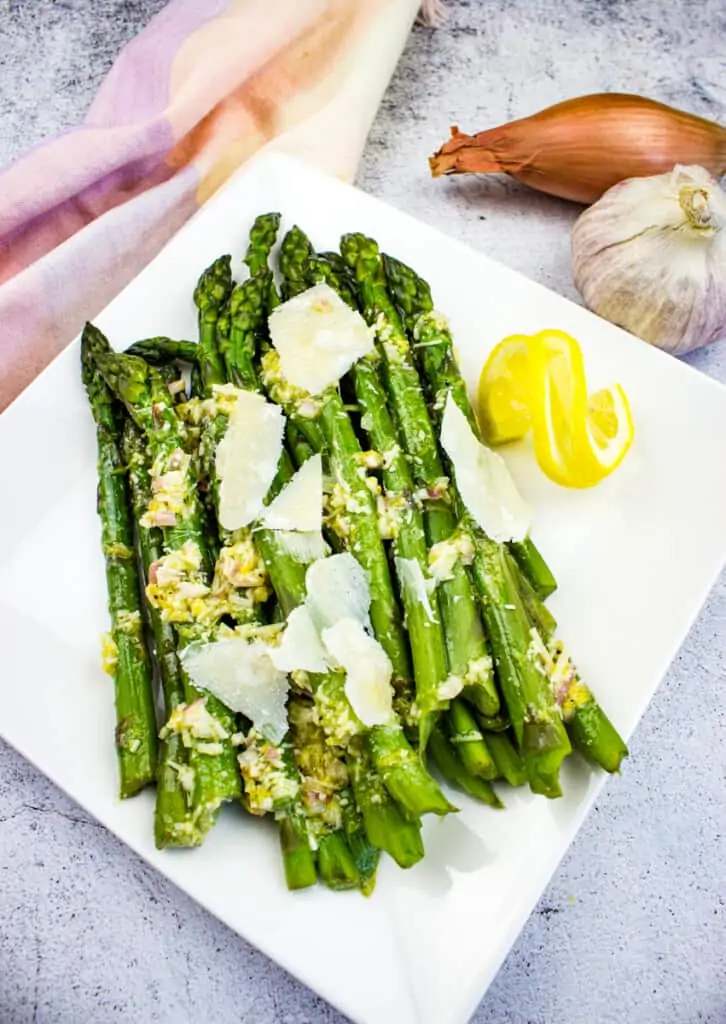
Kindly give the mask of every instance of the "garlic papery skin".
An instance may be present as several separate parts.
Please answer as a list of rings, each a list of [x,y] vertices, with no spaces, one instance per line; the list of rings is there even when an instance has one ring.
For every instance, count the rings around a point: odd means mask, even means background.
[[[627,179],[610,189],[575,221],[572,238],[574,282],[589,309],[650,343],[679,356],[726,335],[726,194],[709,172],[699,166],[676,166],[671,172],[651,177]]]

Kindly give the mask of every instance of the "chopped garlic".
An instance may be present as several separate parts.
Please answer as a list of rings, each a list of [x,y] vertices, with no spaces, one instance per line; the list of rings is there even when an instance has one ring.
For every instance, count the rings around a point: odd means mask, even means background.
[[[167,760],[166,764],[176,772],[180,785],[186,793],[191,794],[194,789],[196,775],[195,771],[191,766],[178,763],[172,760]]]
[[[132,636],[141,636],[142,626],[141,614],[139,610],[131,611],[121,610],[116,613],[115,620],[115,627],[117,631]]]
[[[193,541],[187,541],[181,548],[171,551],[150,567],[146,593],[151,605],[159,610],[165,621],[178,623],[194,621],[203,617],[203,600],[209,593],[209,588],[204,582],[201,575],[202,557],[200,547]]]
[[[470,536],[464,533],[458,533],[447,539],[434,544],[429,551],[429,571],[432,577],[438,582],[444,581],[452,578],[454,567],[459,558],[464,566],[472,563],[474,555],[474,546]]]
[[[297,779],[286,770],[281,747],[267,741],[253,729],[246,740],[246,749],[239,754],[237,759],[244,782],[245,803],[251,814],[260,815],[279,810],[290,804],[298,796],[299,786]]]
[[[101,659],[103,671],[110,676],[114,676],[118,661],[118,648],[111,632],[105,632],[101,638]]]
[[[180,734],[185,746],[192,746],[194,740],[222,740],[228,738],[228,733],[216,717],[207,710],[205,697],[201,697],[189,704],[181,704],[174,708],[166,724],[160,731],[160,738],[164,739],[171,734]]]
[[[464,677],[464,681],[466,685],[476,685],[490,680],[493,672],[493,663],[490,656],[485,655],[477,659],[471,659]]]
[[[190,479],[191,457],[179,447],[169,454],[165,453],[158,457],[151,469],[151,482],[152,496],[147,510],[140,520],[140,525],[145,528],[174,526],[178,520],[187,518],[192,511],[194,499],[194,488]]]

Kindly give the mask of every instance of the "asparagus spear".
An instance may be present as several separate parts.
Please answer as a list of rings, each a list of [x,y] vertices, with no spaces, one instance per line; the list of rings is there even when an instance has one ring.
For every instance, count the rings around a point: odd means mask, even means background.
[[[442,462],[406,334],[389,296],[376,243],[360,235],[346,235],[340,243],[344,259],[355,275],[364,316],[377,330],[384,369],[384,378],[415,480],[424,498],[424,517],[429,546],[440,552],[450,544],[456,528],[456,522],[449,500]],[[450,672],[465,682],[478,706],[487,714],[495,714],[499,706],[499,699],[494,683],[483,630],[467,573],[460,559],[455,559],[448,576],[437,586],[447,642]]]
[[[391,257],[383,256],[385,275],[392,294],[405,319],[409,332],[416,339],[418,356],[428,388],[432,409],[436,412],[443,412],[446,396],[449,391],[478,437],[478,424],[470,403],[465,383],[457,366],[450,334],[443,318],[435,313],[429,285],[407,266]],[[539,596],[544,599],[556,589],[556,581],[538,549],[529,538],[522,542],[511,543],[510,548],[522,571],[529,580]]]
[[[558,705],[561,709],[567,732],[574,746],[592,763],[598,765],[610,773],[618,772],[623,759],[628,755],[627,746],[597,701],[589,687],[583,682],[562,641],[554,639],[545,634],[543,638],[534,627],[531,631],[534,655],[538,665],[550,681]]]
[[[210,395],[212,385],[225,383],[225,375],[223,361],[218,348],[216,335],[218,319],[228,299],[232,289],[231,258],[228,254],[218,258],[202,273],[194,292],[194,299],[199,311],[199,343],[197,347],[197,358],[206,392]]]
[[[447,653],[436,593],[421,592],[428,575],[428,554],[422,513],[414,501],[415,486],[392,419],[389,413],[375,358],[363,358],[351,371],[356,397],[364,414],[363,419],[372,446],[381,457],[387,504],[396,520],[393,541],[395,556],[400,569],[399,582],[411,645],[421,747],[425,747],[435,715],[449,704],[444,685],[448,675]],[[326,281],[355,308],[352,295],[343,276],[327,261],[318,259],[309,261],[308,275]],[[415,575],[416,565],[420,573],[420,580]]]
[[[160,366],[170,362],[184,362],[192,364],[197,363],[198,353],[198,344],[182,340],[176,340],[161,336],[137,341],[125,350],[126,354],[140,357],[152,365]]]
[[[340,796],[343,809],[343,826],[350,851],[353,856],[358,873],[360,890],[367,896],[371,894],[375,886],[377,869],[381,850],[372,844],[367,834],[364,819],[351,787]],[[408,822],[404,822],[404,831],[408,832],[418,827]],[[389,796],[384,790],[385,799],[393,806]]]
[[[198,496],[194,463],[184,450],[185,438],[169,392],[158,372],[137,357],[114,353],[101,333],[91,325],[87,325],[84,335],[94,362],[110,388],[123,402],[133,419],[145,435],[152,461],[152,476],[160,483],[141,526],[161,526],[166,561],[184,581],[192,584],[194,597],[184,598],[173,583],[169,588],[151,583],[146,595],[154,595],[162,614],[174,624],[178,650],[193,641],[209,639],[214,627],[206,599],[211,581],[211,560],[207,549],[203,507]],[[235,730],[234,716],[212,695],[203,695],[183,673],[186,703],[173,711],[162,732],[163,737],[179,730],[188,747],[193,776],[191,799],[193,810],[192,819],[195,837],[203,836],[216,820],[221,804],[240,795],[240,780],[231,738]],[[166,493],[163,482],[169,473],[178,474],[182,495]]]
[[[357,888],[361,882],[355,858],[349,847],[343,826],[344,802],[348,797],[348,773],[343,750],[331,746],[320,724],[314,703],[294,693],[289,699],[288,712],[295,759],[302,782],[302,804],[308,820],[308,827],[317,845],[320,878],[332,889]]]
[[[472,568],[481,600],[484,617],[504,698],[520,751],[527,767],[530,786],[535,792],[554,797],[561,795],[559,780],[559,767],[571,749],[559,712],[546,678],[537,668],[531,647],[529,624],[504,546],[493,542],[472,526],[472,534],[476,540],[476,552]]]
[[[528,577],[520,571],[519,565],[513,555],[508,551],[509,564],[513,574],[517,577],[518,589],[528,617],[531,622],[538,630],[543,637],[548,637],[556,630],[557,624],[555,617],[544,603],[532,585]]]
[[[280,252],[280,269],[283,276],[282,293],[285,300],[290,298],[306,290],[310,285],[307,273],[307,260],[314,255],[314,249],[306,234],[298,226],[293,226],[286,234],[283,239]]]
[[[503,804],[489,782],[483,778],[472,775],[467,771],[454,748],[441,727],[437,725],[433,729],[430,739],[429,752],[441,774],[448,782],[484,803],[496,808],[502,808]]]
[[[102,544],[105,558],[109,613],[111,618],[111,643],[114,655],[113,671],[116,712],[116,748],[120,772],[120,794],[122,798],[130,797],[155,780],[157,747],[151,668],[144,640],[141,613],[140,583],[134,549],[133,529],[129,498],[120,449],[122,422],[121,410],[94,365],[92,349],[85,331],[82,341],[82,375],[96,427],[98,458],[98,508],[102,529]]]
[[[512,786],[521,786],[527,784],[527,772],[522,758],[506,731],[485,733],[484,738],[487,746],[496,766],[498,775],[505,779]]]
[[[278,823],[286,882],[289,889],[298,889],[316,883],[316,872],[307,821],[301,802],[301,782],[288,736],[275,749],[252,728],[246,738],[245,749],[239,758],[244,782],[244,804],[252,813],[263,814],[272,810]],[[206,356],[200,363],[205,393],[214,393],[214,387],[227,382],[228,377],[239,386],[250,386],[254,372],[252,361],[254,332],[259,330],[263,320],[262,311],[271,279],[266,270],[231,290],[226,307],[218,312],[215,331],[206,336]],[[214,465],[215,449],[227,430],[228,417],[222,410],[207,412],[202,423],[202,458],[205,463],[215,514],[219,507],[219,484]],[[259,558],[255,538],[246,530],[230,535],[218,524],[219,537],[223,545],[221,556],[234,555],[235,547],[243,544],[248,558]],[[210,276],[207,270],[200,279],[195,294],[198,305],[208,310],[214,306],[214,296],[207,296],[210,286]],[[237,621],[260,622],[259,605],[252,605]],[[328,862],[330,871],[337,862],[332,849]],[[278,490],[284,480],[279,477],[275,485]],[[338,860],[344,855],[336,849]]]
[[[498,773],[496,765],[472,712],[461,698],[453,700],[447,720],[450,741],[455,748],[464,767],[469,774],[491,781],[497,778]]]
[[[360,744],[351,753],[349,763],[356,802],[362,816],[367,838],[372,845],[388,853],[401,868],[408,868],[421,860],[424,854],[420,822],[416,819],[406,818],[399,807],[391,798],[372,762],[368,750]]]
[[[506,547],[493,542],[476,526],[460,500],[453,471],[450,466],[451,491],[461,521],[474,542],[473,575],[481,600],[483,614],[507,708],[528,769],[531,789],[551,797],[560,796],[559,765],[572,749],[551,691],[529,655],[529,625],[516,584],[506,559]],[[391,301],[376,243],[359,235],[344,237],[342,245],[344,258],[355,270],[369,321],[377,324],[389,375],[389,386],[413,466],[427,467],[421,478],[431,486],[434,482],[430,474],[442,467],[435,436],[428,415],[418,375],[413,363],[410,345],[399,316]]]
[[[251,276],[255,276],[259,272],[267,269],[271,250],[275,243],[279,229],[281,217],[276,211],[258,216],[251,229],[248,248],[244,261],[248,266]]]
[[[172,733],[160,742],[159,749],[155,814],[155,839],[157,848],[183,844],[196,845],[202,838],[195,833],[190,814],[188,791],[182,783],[190,780],[189,753],[179,733]],[[124,424],[123,443],[123,454],[127,466],[142,566],[147,581],[152,566],[158,563],[163,554],[161,533],[158,528],[145,528],[138,525],[146,512],[151,498],[150,467],[143,434],[128,416]],[[146,602],[146,608],[151,628],[164,700],[165,718],[185,702],[184,686],[177,654],[177,642],[172,626],[164,620],[158,610]]]

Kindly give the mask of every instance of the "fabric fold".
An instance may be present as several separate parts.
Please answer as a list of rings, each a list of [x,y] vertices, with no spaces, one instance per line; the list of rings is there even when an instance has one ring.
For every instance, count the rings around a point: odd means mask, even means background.
[[[375,113],[417,14],[419,0],[276,0],[274,19],[267,0],[173,0],[121,52],[100,89],[82,125],[30,151],[0,176],[0,411],[77,335],[85,320],[93,317],[154,257],[173,233],[249,158],[266,147],[279,149],[344,179],[352,180]]]

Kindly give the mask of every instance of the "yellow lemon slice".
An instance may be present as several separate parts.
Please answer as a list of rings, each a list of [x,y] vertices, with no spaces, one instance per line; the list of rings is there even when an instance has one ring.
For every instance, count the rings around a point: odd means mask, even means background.
[[[531,416],[529,408],[529,387],[530,379],[528,348],[529,337],[522,335],[516,335],[504,339],[493,350],[480,376],[478,396],[478,416],[483,435],[489,444],[494,446],[522,438],[531,427]]]
[[[590,487],[604,479],[621,463],[633,441],[634,427],[627,397],[621,386],[616,384],[588,396],[582,351],[575,339],[560,331],[548,330],[532,336],[518,335],[505,339],[492,352],[482,372],[479,383],[479,417],[483,435],[488,444],[497,445],[521,438],[532,428],[537,461],[545,474],[559,484],[571,487]]]

